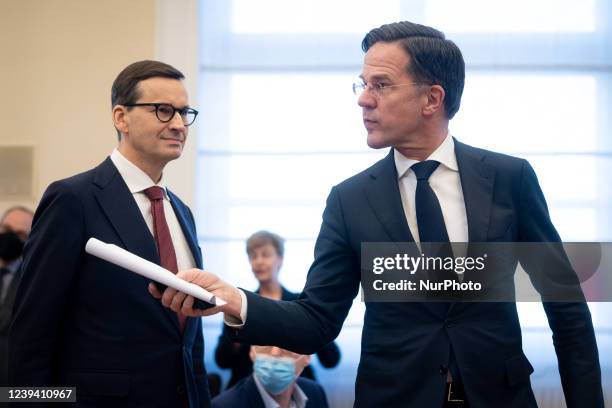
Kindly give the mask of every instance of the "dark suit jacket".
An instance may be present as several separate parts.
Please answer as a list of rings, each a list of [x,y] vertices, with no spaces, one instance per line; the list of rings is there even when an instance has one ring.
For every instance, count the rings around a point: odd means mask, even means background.
[[[470,404],[474,408],[532,407],[536,405],[529,381],[533,369],[523,352],[519,320],[514,303],[457,303],[442,313],[430,303],[394,303],[366,302],[360,360],[356,383],[355,407],[442,407],[447,367],[452,357],[457,363]],[[315,247],[315,259],[300,299],[293,302],[274,302],[247,292],[248,316],[243,329],[234,331],[235,339],[256,344],[274,344],[301,353],[311,353],[337,336],[359,288],[361,242],[413,242],[402,206],[392,151],[385,159],[334,187],[329,195],[320,232]],[[532,167],[524,160],[471,147],[455,141],[455,149],[467,215],[470,242],[556,242],[560,239],[550,219],[544,197]],[[597,347],[587,303],[547,303],[543,304],[553,335],[564,393],[569,407],[604,407]]]
[[[231,377],[227,387],[231,387],[241,379],[251,375],[253,371],[253,364],[249,356],[250,344],[244,344],[233,342],[231,331],[228,326],[224,325],[222,333],[219,338],[217,347],[215,351],[215,358],[217,363],[220,368],[231,368]],[[335,342],[331,342],[316,353],[322,365],[327,368],[335,367],[338,363],[340,359],[340,352]],[[281,300],[293,300],[298,299],[299,294],[288,291],[286,288],[282,287]],[[312,380],[316,380],[313,369],[307,365],[302,372],[301,376]]]
[[[263,401],[252,375],[240,381],[234,386],[213,399],[212,404],[212,408],[265,408]],[[308,398],[306,408],[327,408],[328,406],[326,395],[322,387],[317,383],[306,378],[299,377],[296,382]]]
[[[8,386],[8,335],[16,291],[21,275],[21,268],[19,267],[16,272],[15,272],[7,290],[6,297],[0,305],[0,386]]]
[[[155,263],[160,263],[155,242],[132,195],[111,160],[107,159],[93,170],[51,184],[46,191],[35,214],[31,235],[25,247],[21,281],[17,293],[9,341],[9,382],[17,386],[41,386],[76,385],[78,402],[83,406],[120,406],[124,407],[181,406],[186,397],[191,407],[208,407],[210,402],[204,365],[202,324],[199,318],[188,318],[184,334],[180,330],[177,316],[147,292],[147,279],[85,253],[83,248],[90,236],[117,245]],[[169,193],[172,205],[198,267],[202,266],[201,253],[197,243],[195,225],[191,212],[175,195]]]

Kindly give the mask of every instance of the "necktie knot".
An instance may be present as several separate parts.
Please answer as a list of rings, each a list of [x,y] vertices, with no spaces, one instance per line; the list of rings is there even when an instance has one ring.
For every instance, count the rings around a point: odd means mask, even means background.
[[[162,187],[156,186],[152,186],[142,191],[146,194],[145,195],[150,199],[148,200],[154,201],[163,199],[164,194],[163,189]]]
[[[431,175],[440,164],[438,161],[430,160],[425,160],[427,161],[422,161],[415,164],[410,167],[416,175],[417,180],[423,180],[427,181]]]

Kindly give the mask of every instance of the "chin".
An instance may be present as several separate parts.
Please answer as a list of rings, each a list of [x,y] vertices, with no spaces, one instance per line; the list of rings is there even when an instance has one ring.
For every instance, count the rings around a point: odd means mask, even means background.
[[[390,146],[390,144],[383,138],[375,136],[377,135],[372,134],[368,134],[367,139],[367,145],[371,148],[376,149],[380,149],[385,148]]]
[[[176,148],[165,149],[165,150],[162,154],[167,161],[171,161],[180,158],[183,150],[182,147],[174,147]]]

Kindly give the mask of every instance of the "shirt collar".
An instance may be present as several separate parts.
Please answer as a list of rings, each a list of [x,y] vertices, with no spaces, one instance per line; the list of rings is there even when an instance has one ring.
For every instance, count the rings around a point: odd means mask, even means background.
[[[169,199],[163,179],[163,173],[158,184],[154,183],[146,173],[126,158],[115,148],[109,157],[124,180],[129,190],[132,194],[141,192],[148,188],[156,185],[163,188],[165,199]]]
[[[256,375],[254,373],[253,378],[264,403],[265,408],[280,408],[280,406],[270,395],[259,381]],[[308,398],[301,388],[299,386],[296,379],[291,397],[294,402],[298,408],[305,408]]]
[[[440,145],[426,160],[434,160],[439,162],[450,170],[458,171],[458,167],[454,147],[454,141],[452,137],[449,133]],[[419,161],[414,159],[410,159],[401,154],[397,149],[394,149],[394,159],[397,172],[399,179],[403,177],[411,166]]]

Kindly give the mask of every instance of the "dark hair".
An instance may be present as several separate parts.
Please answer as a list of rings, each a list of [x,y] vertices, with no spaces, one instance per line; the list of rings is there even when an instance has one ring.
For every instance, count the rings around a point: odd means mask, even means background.
[[[433,28],[418,24],[404,21],[383,25],[368,32],[362,42],[362,48],[365,53],[377,42],[393,42],[398,41],[411,60],[407,68],[408,73],[412,75],[416,81],[439,85],[445,90],[444,104],[447,116],[450,120],[459,109],[465,80],[465,64],[460,50],[452,41],[445,39],[444,33]]]
[[[246,250],[248,255],[250,256],[254,250],[258,248],[267,244],[271,244],[275,249],[278,255],[282,258],[284,255],[284,239],[279,235],[265,230],[261,230],[256,232],[249,237],[246,242]]]
[[[140,97],[140,91],[138,87],[138,82],[154,77],[162,77],[180,80],[184,79],[184,75],[180,71],[168,64],[159,61],[149,60],[144,60],[130,64],[120,72],[114,81],[111,90],[111,101],[112,107],[119,104],[131,104],[136,102]],[[122,137],[118,131],[119,138]]]

